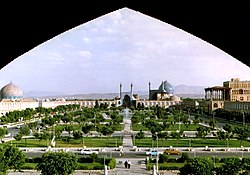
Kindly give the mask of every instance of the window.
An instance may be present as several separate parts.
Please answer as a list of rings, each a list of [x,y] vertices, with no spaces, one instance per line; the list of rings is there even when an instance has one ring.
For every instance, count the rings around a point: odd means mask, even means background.
[[[239,92],[239,94],[243,94],[243,89],[240,89]]]
[[[216,103],[214,103],[213,107],[216,108],[218,108],[218,104]]]

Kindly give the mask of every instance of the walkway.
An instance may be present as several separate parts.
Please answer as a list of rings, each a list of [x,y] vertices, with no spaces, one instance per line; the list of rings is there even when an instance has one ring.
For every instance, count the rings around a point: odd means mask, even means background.
[[[131,114],[129,110],[130,109],[124,109],[123,116],[124,114],[124,119],[123,121],[125,125],[124,127],[123,136],[123,145],[124,151],[128,151],[129,148],[130,150],[133,146],[133,143],[131,133]]]
[[[109,171],[108,175],[151,175],[152,173],[151,171],[147,171],[146,168],[145,164],[142,164],[144,160],[140,159],[124,158],[118,158],[116,159],[117,163],[115,170]],[[131,167],[130,169],[126,169],[124,165],[124,163],[126,160],[130,160],[131,162]]]

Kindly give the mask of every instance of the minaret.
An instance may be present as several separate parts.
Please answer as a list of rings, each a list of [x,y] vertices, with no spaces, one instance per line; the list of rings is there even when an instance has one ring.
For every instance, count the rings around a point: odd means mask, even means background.
[[[133,84],[131,82],[131,96],[133,96]]]
[[[122,97],[122,83],[120,83],[120,101]]]
[[[149,101],[151,98],[151,85],[150,80],[148,84],[149,86]]]

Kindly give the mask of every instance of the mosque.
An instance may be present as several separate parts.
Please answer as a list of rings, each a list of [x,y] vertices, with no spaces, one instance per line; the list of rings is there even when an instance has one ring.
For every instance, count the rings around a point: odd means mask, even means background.
[[[131,82],[130,91],[128,92],[122,92],[122,84],[120,84],[120,96],[115,98],[118,100],[118,106],[122,106],[129,107],[133,106],[136,107],[139,105],[146,107],[154,106],[158,105],[159,106],[166,107],[164,108],[174,105],[179,104],[181,100],[180,99],[179,97],[174,94],[174,89],[172,85],[167,81],[162,81],[158,89],[151,90],[151,83],[148,84],[149,88],[148,93],[149,91],[148,99],[141,99],[139,98],[139,94],[135,94],[133,91],[133,85]]]
[[[148,85],[149,86],[148,97],[147,99],[140,99],[139,94],[135,94],[133,90],[133,85],[131,82],[130,91],[122,91],[123,86],[120,83],[120,89],[119,96],[115,97],[114,99],[98,100],[99,103],[106,103],[109,107],[114,106],[135,107],[140,106],[149,107],[158,105],[159,106],[166,108],[170,106],[179,104],[181,101],[179,97],[174,94],[174,89],[172,85],[167,81],[162,81],[158,89],[151,89],[151,85],[150,81]],[[83,107],[94,107],[97,100],[87,100],[83,99],[79,100],[67,100],[63,98],[55,100],[45,100],[29,98],[23,98],[24,93],[21,88],[14,84],[15,83],[10,82],[10,83],[6,85],[1,89],[0,94],[0,115],[4,115],[7,112],[17,110],[23,110],[27,108],[32,108],[34,109],[38,107],[53,108],[60,105],[78,104]]]

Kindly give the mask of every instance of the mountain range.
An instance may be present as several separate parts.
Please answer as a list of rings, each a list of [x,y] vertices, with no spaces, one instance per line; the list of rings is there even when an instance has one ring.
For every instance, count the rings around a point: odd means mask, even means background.
[[[119,95],[119,93],[98,93],[78,94],[67,94],[62,92],[42,91],[29,91],[24,93],[24,97],[27,98],[60,98],[62,97],[70,99],[112,99]],[[196,86],[180,85],[176,85],[178,86],[174,86],[175,94],[180,97],[185,97],[185,98],[189,97],[190,98],[203,98],[204,96],[204,88],[206,87],[200,86]],[[148,92],[146,91],[136,91],[133,93],[139,94],[140,98],[148,98]]]

